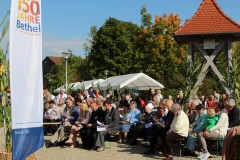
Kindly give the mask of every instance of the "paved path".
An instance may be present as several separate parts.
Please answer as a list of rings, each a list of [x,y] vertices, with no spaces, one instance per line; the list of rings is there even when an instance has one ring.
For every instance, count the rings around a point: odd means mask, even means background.
[[[143,151],[147,149],[142,146],[142,145],[131,146],[126,144],[118,144],[115,142],[111,142],[111,149],[106,149],[105,151],[101,152],[91,151],[82,149],[80,145],[78,148],[69,148],[66,146],[62,147],[58,147],[46,148],[45,146],[39,150],[35,153],[34,153],[38,160],[76,160],[80,159],[85,160],[147,160],[162,159],[165,157],[160,157],[158,153],[154,155],[150,155],[150,156],[142,154]],[[179,160],[196,160],[197,158],[192,157],[186,158],[188,157],[174,157],[174,159]],[[3,141],[3,128],[0,128],[0,143],[4,142]],[[51,137],[52,136],[45,136],[45,142],[47,145],[49,141]],[[222,158],[220,157],[216,158],[209,158],[212,160],[219,160]],[[0,145],[0,151],[3,150],[3,145]]]

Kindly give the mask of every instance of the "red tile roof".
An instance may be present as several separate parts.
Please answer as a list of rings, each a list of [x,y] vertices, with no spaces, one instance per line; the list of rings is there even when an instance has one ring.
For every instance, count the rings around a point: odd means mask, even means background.
[[[217,3],[216,0],[203,0],[203,1],[194,16],[176,31],[175,30],[174,35],[191,35],[195,34],[196,35],[209,34],[230,33],[240,33],[240,25],[227,16],[222,10]]]

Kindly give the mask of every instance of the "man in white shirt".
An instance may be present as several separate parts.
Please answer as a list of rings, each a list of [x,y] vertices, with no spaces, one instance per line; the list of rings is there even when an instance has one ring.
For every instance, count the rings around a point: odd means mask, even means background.
[[[159,89],[155,92],[157,92],[156,96],[159,102],[160,102],[161,99],[163,99],[163,97],[161,93],[161,90]]]
[[[50,100],[49,103],[49,107],[45,113],[44,114],[44,122],[59,122],[61,117],[60,115],[60,111],[58,105],[57,107],[54,100]],[[55,133],[56,129],[57,131],[58,126],[56,124],[53,124],[49,125],[45,125],[44,128],[44,132],[45,134],[51,132],[51,133]]]
[[[64,93],[64,90],[61,90],[57,97],[57,101],[59,101],[59,99],[63,99],[64,103],[67,98],[67,94]]]
[[[164,151],[166,153],[164,153],[166,157],[165,160],[173,160],[172,151],[171,152],[172,144],[172,140],[176,139],[180,139],[185,138],[188,136],[189,124],[189,120],[187,116],[181,108],[182,107],[178,104],[174,104],[172,110],[172,111],[174,114],[175,115],[170,127],[170,129],[167,133],[166,137],[165,138],[166,143]]]

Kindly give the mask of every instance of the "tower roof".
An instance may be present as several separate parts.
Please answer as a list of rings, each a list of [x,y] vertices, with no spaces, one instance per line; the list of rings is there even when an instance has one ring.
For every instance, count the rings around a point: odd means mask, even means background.
[[[236,22],[227,16],[222,10],[217,3],[216,0],[203,0],[203,1],[194,16],[176,31],[174,32],[174,36],[195,35],[206,35],[225,34],[239,34],[240,32],[240,25]]]

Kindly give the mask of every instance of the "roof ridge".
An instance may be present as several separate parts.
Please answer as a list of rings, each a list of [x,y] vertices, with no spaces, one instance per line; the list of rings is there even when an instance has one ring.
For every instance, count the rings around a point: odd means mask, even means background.
[[[218,4],[216,0],[203,0],[202,2],[193,16],[180,27],[173,33],[174,35],[183,34],[180,32],[186,32],[184,28],[189,28],[190,25],[191,27],[191,23],[194,27],[194,22],[195,18],[200,16],[200,17],[202,16],[202,12],[205,13],[201,10],[203,9],[207,9],[206,8],[208,4],[208,3],[212,3],[209,5],[211,5],[216,8],[216,10],[214,9],[216,11],[217,11],[219,16],[222,16],[222,19],[225,19],[229,24],[231,23],[233,28],[233,26],[237,27],[235,28],[236,30],[240,29],[240,24],[239,24],[235,21],[226,15]],[[208,33],[207,31],[205,34]],[[223,33],[221,32],[220,32],[218,33]],[[205,8],[203,8],[204,6]],[[187,32],[186,34],[188,34]],[[210,34],[210,31],[209,32]]]

